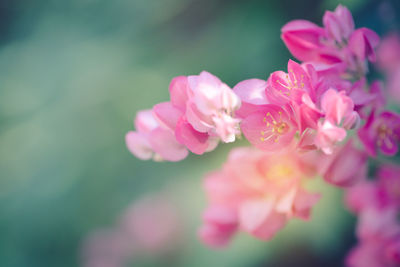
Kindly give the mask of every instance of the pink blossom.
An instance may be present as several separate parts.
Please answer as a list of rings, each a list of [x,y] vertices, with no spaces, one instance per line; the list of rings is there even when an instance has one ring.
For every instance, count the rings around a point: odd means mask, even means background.
[[[233,142],[235,139],[235,135],[239,134],[239,125],[240,120],[234,117],[234,112],[239,108],[241,103],[240,99],[227,85],[223,83],[215,76],[207,72],[204,71],[197,76],[188,76],[188,82],[189,86],[188,95],[189,97],[186,108],[187,108],[186,115],[188,122],[192,125],[195,130],[217,136],[224,142]]]
[[[245,136],[252,144],[258,148],[273,151],[275,151],[284,147],[288,147],[292,141],[297,130],[297,125],[293,120],[293,119],[287,111],[277,105],[268,104],[263,106],[261,110],[252,113],[243,119],[241,126],[242,131]]]
[[[375,59],[375,50],[379,42],[379,36],[372,30],[365,28],[355,29],[353,19],[351,13],[346,7],[339,5],[334,12],[326,11],[323,19],[324,29],[315,24],[304,20],[298,20],[292,21],[283,26],[281,31],[282,33],[281,37],[291,53],[299,60],[313,63],[316,67],[318,65],[333,66],[331,67],[324,67],[325,70],[336,71],[340,70],[344,71],[348,76],[356,78],[365,74],[367,70],[366,63],[367,59],[373,62]]]
[[[251,148],[238,148],[231,151],[228,160],[224,165],[222,170],[210,174],[206,179],[205,185],[209,201],[209,207],[206,211],[204,218],[204,224],[199,233],[204,242],[216,246],[226,245],[236,230],[241,229],[262,240],[269,240],[281,229],[285,226],[288,220],[294,217],[305,219],[309,219],[311,207],[319,200],[319,195],[307,192],[302,186],[304,181],[315,175],[315,167],[309,164],[309,162],[297,154],[290,153],[274,155]]]
[[[368,118],[366,123],[363,127],[358,130],[358,135],[364,146],[367,152],[372,156],[376,156],[378,148],[383,154],[390,156],[395,155],[398,150],[398,144],[400,140],[400,115],[396,113],[389,111],[384,111],[377,114],[373,110]]]
[[[201,154],[215,149],[219,141],[226,142],[233,142],[236,135],[240,133],[239,128],[240,119],[235,116],[235,111],[239,109],[241,104],[240,98],[225,84],[212,74],[204,71],[199,75],[193,76],[178,76],[171,81],[169,89],[170,95],[170,102],[159,103],[154,106],[152,112],[150,110],[139,112],[135,121],[136,131],[130,131],[126,136],[127,148],[137,157],[143,160],[153,158],[159,160],[178,161],[184,159],[188,154],[187,149],[196,154]]]
[[[187,156],[188,152],[184,146],[177,142],[173,131],[169,128],[159,123],[154,116],[151,110],[139,111],[135,119],[135,125],[136,131],[131,131],[126,134],[126,144],[130,152],[137,157],[144,160],[152,158],[158,160],[178,161],[183,159]]]

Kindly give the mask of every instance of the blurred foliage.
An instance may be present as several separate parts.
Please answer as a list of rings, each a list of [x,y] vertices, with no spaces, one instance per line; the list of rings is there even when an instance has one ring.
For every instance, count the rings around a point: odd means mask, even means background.
[[[144,162],[133,157],[125,148],[124,134],[133,128],[132,120],[136,112],[168,99],[168,85],[171,78],[180,75],[196,74],[205,69],[218,76],[231,87],[241,80],[256,77],[266,79],[271,71],[284,68],[290,56],[280,39],[280,27],[289,20],[297,18],[309,19],[319,23],[325,8],[333,9],[339,2],[333,0],[281,1],[197,0],[78,0],[62,1],[40,0],[2,0],[0,6],[0,266],[24,267],[65,266],[79,266],[80,241],[91,229],[111,225],[126,206],[141,195],[167,187],[174,191],[188,219],[188,226],[185,230],[187,243],[178,264],[184,266],[302,266],[340,266],[346,251],[353,243],[353,218],[343,209],[340,190],[326,187],[319,181],[318,189],[324,192],[323,199],[316,209],[312,223],[294,222],[269,243],[263,243],[246,236],[234,240],[232,246],[223,251],[211,251],[196,240],[196,232],[205,203],[202,188],[202,176],[221,165],[232,145],[223,145],[218,150],[203,157],[192,155],[185,161],[178,163],[164,163]],[[380,1],[348,0],[340,3],[348,4],[356,17],[357,25],[369,26],[382,32],[396,21],[380,21],[379,12],[386,12]],[[395,19],[399,17],[397,1],[386,1]]]

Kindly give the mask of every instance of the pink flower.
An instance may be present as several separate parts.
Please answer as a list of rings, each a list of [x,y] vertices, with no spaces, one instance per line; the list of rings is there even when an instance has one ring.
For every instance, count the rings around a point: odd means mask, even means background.
[[[177,142],[173,131],[166,126],[161,125],[155,118],[151,110],[145,110],[143,111],[139,111],[135,120],[135,125],[136,131],[131,131],[127,133],[125,138],[127,147],[132,154],[141,159],[146,160],[152,158],[158,160],[178,161],[183,159],[188,155],[188,151],[184,146]]]
[[[292,141],[297,130],[297,125],[293,120],[291,115],[284,109],[276,105],[269,104],[264,106],[261,110],[252,113],[243,119],[241,126],[242,131],[245,136],[252,144],[258,148],[265,150],[275,151],[285,147],[288,147]]]
[[[324,155],[320,157],[319,171],[327,182],[339,186],[344,186],[346,187],[355,184],[361,180],[363,180],[366,178],[367,170],[367,161],[368,157],[366,153],[354,147],[352,140],[349,140],[345,145],[336,149],[332,155]]]
[[[373,62],[375,59],[375,50],[379,42],[379,36],[371,30],[366,28],[354,29],[354,22],[351,13],[346,7],[339,5],[334,12],[326,11],[323,19],[324,29],[310,22],[302,20],[291,21],[282,27],[282,39],[292,54],[299,60],[309,62],[316,66],[326,65],[332,67],[322,67],[326,70],[333,71],[345,72],[347,76],[358,78],[366,73],[367,69],[366,64],[367,59]]]
[[[309,219],[311,207],[319,200],[319,195],[307,192],[302,187],[304,180],[315,175],[315,168],[297,154],[290,153],[274,155],[251,148],[238,148],[231,151],[228,160],[224,165],[222,170],[210,174],[206,179],[205,186],[209,201],[209,207],[206,211],[204,218],[204,224],[199,233],[204,242],[216,246],[222,246],[227,244],[229,240],[239,228],[262,240],[269,240],[281,229],[285,226],[288,220],[294,217],[305,219]]]
[[[372,111],[365,125],[358,131],[358,135],[364,146],[366,150],[370,155],[376,157],[378,148],[384,155],[392,156],[396,154],[398,150],[398,144],[400,140],[400,115],[396,113],[389,111],[384,111],[376,115],[376,111]]]
[[[169,89],[170,95],[170,102],[160,103],[154,106],[152,112],[150,110],[139,112],[135,122],[137,131],[131,131],[126,136],[127,147],[137,157],[143,160],[153,158],[159,160],[178,161],[184,159],[188,153],[187,149],[196,154],[201,154],[215,149],[219,141],[228,142],[233,142],[236,135],[240,133],[239,128],[240,119],[235,116],[235,112],[240,106],[241,102],[239,97],[225,84],[212,74],[204,71],[197,76],[178,76],[171,81]]]
[[[219,137],[224,142],[233,142],[235,139],[235,135],[239,134],[239,124],[240,120],[234,117],[234,112],[239,108],[241,103],[240,99],[227,85],[223,83],[215,76],[207,72],[204,71],[197,76],[188,76],[188,83],[189,87],[188,94],[188,98],[186,114],[187,120],[195,130]]]

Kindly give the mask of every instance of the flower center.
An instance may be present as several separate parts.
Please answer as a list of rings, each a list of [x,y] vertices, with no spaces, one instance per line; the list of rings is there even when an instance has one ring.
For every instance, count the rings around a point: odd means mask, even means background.
[[[260,139],[262,142],[270,140],[272,138],[274,138],[274,142],[278,142],[280,136],[286,134],[290,129],[290,127],[286,122],[282,121],[282,113],[281,111],[278,112],[279,116],[279,117],[278,121],[269,111],[266,115],[263,120],[266,124],[267,129],[265,131],[261,131],[260,133],[261,135]]]

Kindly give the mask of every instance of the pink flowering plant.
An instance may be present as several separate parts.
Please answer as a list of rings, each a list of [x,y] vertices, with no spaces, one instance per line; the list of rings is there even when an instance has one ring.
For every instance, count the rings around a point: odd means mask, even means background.
[[[269,240],[293,218],[308,220],[320,197],[320,193],[308,191],[305,186],[309,180],[321,177],[328,183],[346,191],[346,205],[358,216],[357,233],[359,244],[350,253],[346,261],[349,267],[385,267],[400,266],[400,167],[387,162],[398,153],[400,138],[400,114],[388,109],[388,103],[400,95],[400,79],[397,83],[400,66],[400,37],[392,35],[380,43],[380,38],[373,30],[366,28],[356,28],[351,13],[346,7],[340,5],[333,11],[325,11],[322,27],[306,20],[293,20],[281,28],[281,39],[298,62],[288,59],[287,69],[274,71],[266,80],[255,78],[242,81],[231,88],[211,73],[204,71],[198,75],[180,76],[173,78],[169,86],[170,101],[157,104],[150,110],[139,111],[135,119],[135,130],[126,133],[126,144],[130,152],[140,159],[179,161],[187,157],[190,152],[200,155],[215,149],[219,143],[231,143],[241,136],[248,140],[251,146],[232,149],[222,169],[209,173],[204,181],[208,203],[199,232],[200,240],[213,247],[221,247],[228,244],[236,232],[243,231],[261,240]],[[371,81],[370,68],[374,63],[385,74],[388,82]],[[368,180],[368,162],[378,161],[377,179]]]

